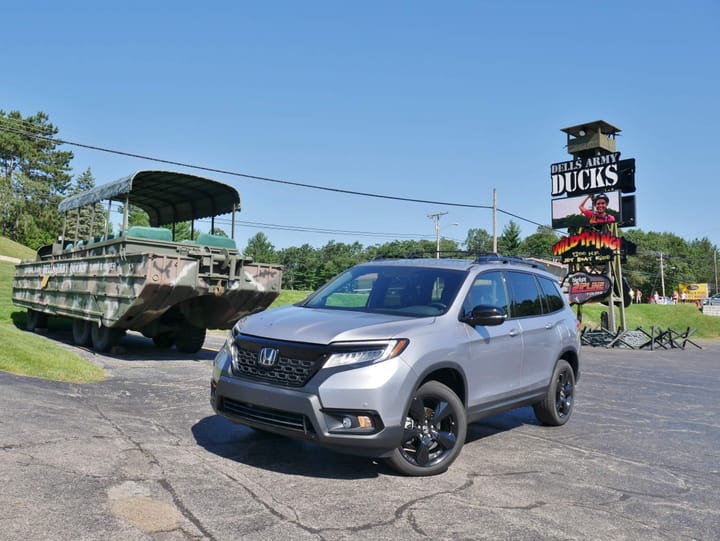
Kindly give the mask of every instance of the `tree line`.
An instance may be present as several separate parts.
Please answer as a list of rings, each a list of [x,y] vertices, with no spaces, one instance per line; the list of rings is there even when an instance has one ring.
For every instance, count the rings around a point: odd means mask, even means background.
[[[57,210],[59,202],[64,198],[91,188],[96,184],[90,168],[73,177],[71,165],[73,153],[59,148],[61,144],[52,139],[60,132],[43,112],[25,117],[18,111],[7,112],[0,110],[0,235],[35,249],[52,242],[63,232],[63,218]],[[284,268],[283,289],[312,290],[352,265],[379,257],[394,257],[414,254],[435,255],[437,247],[433,240],[399,240],[368,246],[355,242],[350,244],[332,241],[318,248],[306,244],[277,250],[265,233],[259,232],[248,239],[243,253],[259,262],[283,264]],[[709,283],[715,289],[718,248],[706,238],[687,241],[671,233],[645,232],[639,229],[624,229],[622,235],[639,246],[637,256],[629,256],[623,271],[631,286],[642,291],[646,299],[664,283],[667,293],[677,289],[679,283]],[[559,233],[542,225],[533,233],[523,238],[518,224],[510,220],[497,240],[498,252],[503,255],[552,259],[552,245],[559,240]],[[470,228],[463,243],[441,237],[440,250],[443,255],[452,255],[460,251],[475,254],[493,252],[493,238],[484,228]],[[94,212],[83,208],[77,231],[66,229],[66,238],[87,238],[103,233],[107,214],[99,204]],[[129,208],[129,220],[132,225],[144,225],[148,219],[140,209]],[[178,240],[189,238],[193,233],[189,223],[176,224],[175,235]],[[216,229],[213,234],[225,234],[222,230]],[[68,227],[76,221],[68,220]]]

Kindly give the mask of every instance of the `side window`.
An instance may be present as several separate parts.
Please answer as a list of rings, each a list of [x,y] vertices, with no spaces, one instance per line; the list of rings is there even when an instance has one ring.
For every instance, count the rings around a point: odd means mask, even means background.
[[[541,315],[543,311],[542,309],[541,294],[534,275],[527,273],[511,271],[506,273],[511,298],[510,309],[510,317],[523,317]]]
[[[552,313],[560,310],[564,308],[564,301],[558,285],[557,283],[549,279],[543,277],[539,277],[539,281],[545,298],[547,312]]]
[[[470,312],[475,306],[483,304],[486,305],[498,306],[508,312],[508,300],[502,273],[498,272],[488,272],[480,274],[476,277],[464,302],[463,308],[466,313]]]

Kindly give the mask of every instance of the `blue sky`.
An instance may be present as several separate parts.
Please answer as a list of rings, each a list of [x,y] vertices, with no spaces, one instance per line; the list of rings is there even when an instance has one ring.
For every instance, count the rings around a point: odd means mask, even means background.
[[[435,238],[435,225],[429,214],[447,212],[440,221],[442,235],[462,242],[469,228],[493,229],[492,211],[440,203],[492,206],[493,189],[497,190],[497,208],[524,219],[498,214],[498,234],[512,217],[525,237],[551,221],[550,164],[568,160],[562,128],[601,119],[622,129],[616,143],[624,158],[636,158],[637,224],[644,231],[672,232],[688,240],[705,237],[720,246],[718,151],[720,119],[720,4],[716,0],[583,2],[579,1],[340,2],[285,1],[147,2],[25,1],[4,6],[0,109],[30,115],[44,110],[64,140],[199,166],[344,190],[439,202],[415,203],[348,195],[166,165],[72,146],[75,175],[90,167],[99,185],[142,169],[170,169],[201,173],[239,188],[243,207],[235,233],[242,248],[249,237],[262,230],[277,249],[308,243],[319,248],[331,240],[371,245],[399,238]]]

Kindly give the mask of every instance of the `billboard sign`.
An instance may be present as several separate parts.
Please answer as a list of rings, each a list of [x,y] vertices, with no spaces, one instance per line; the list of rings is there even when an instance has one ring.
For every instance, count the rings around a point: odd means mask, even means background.
[[[679,283],[678,285],[678,289],[681,294],[684,292],[686,296],[685,299],[687,300],[694,301],[701,300],[709,296],[709,289],[707,283],[693,283],[689,284]]]
[[[551,164],[552,198],[564,195],[578,195],[612,190],[616,189],[619,181],[618,167],[620,152],[584,158],[576,158],[570,161]]]
[[[553,256],[560,257],[563,264],[587,265],[592,266],[604,264],[610,261],[614,255],[620,251],[622,243],[622,239],[613,235],[593,230],[587,230],[578,234],[562,237],[558,242],[554,244],[552,250]]]
[[[552,227],[556,229],[563,228],[576,228],[592,226],[600,226],[605,224],[622,222],[620,192],[610,192],[591,195],[583,195],[552,200]]]

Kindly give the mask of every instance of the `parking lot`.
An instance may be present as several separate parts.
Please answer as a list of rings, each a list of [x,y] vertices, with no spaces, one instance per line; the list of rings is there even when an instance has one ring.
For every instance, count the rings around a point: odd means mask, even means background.
[[[446,474],[428,478],[404,478],[370,459],[337,454],[307,443],[255,432],[214,415],[208,401],[212,350],[223,337],[211,336],[200,354],[183,357],[154,348],[148,340],[130,338],[124,356],[102,356],[80,349],[82,354],[103,366],[111,377],[95,385],[73,385],[0,374],[0,538],[8,541],[34,539],[67,540],[402,539],[598,539],[717,539],[720,520],[720,342],[701,342],[703,349],[645,351],[584,347],[584,364],[573,417],[564,428],[539,427],[530,408],[523,408],[470,425],[464,451]]]

